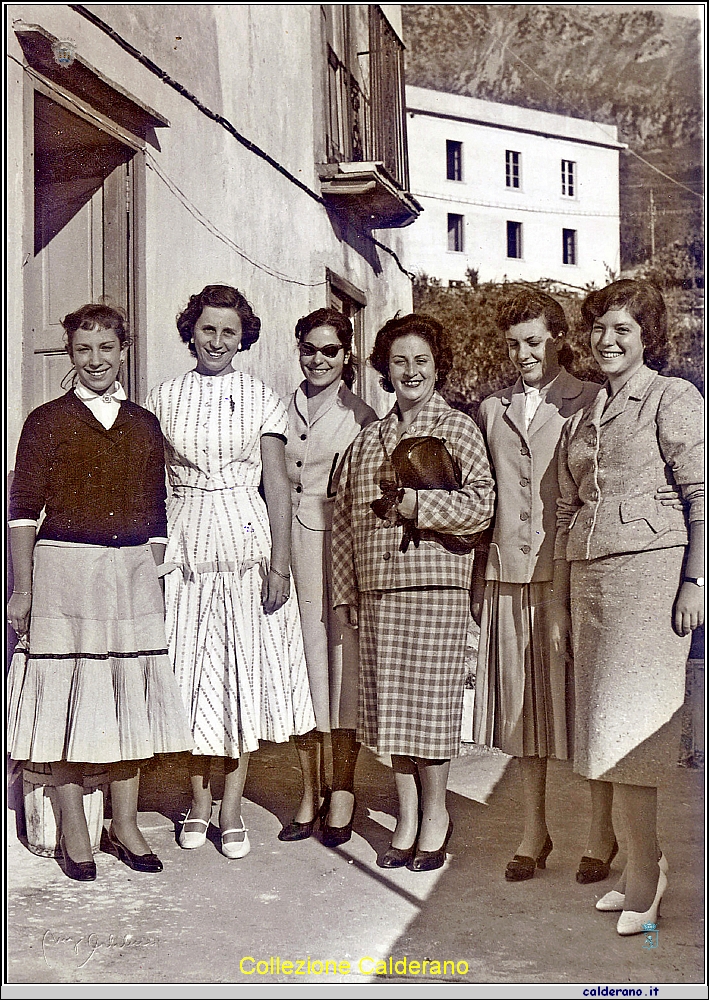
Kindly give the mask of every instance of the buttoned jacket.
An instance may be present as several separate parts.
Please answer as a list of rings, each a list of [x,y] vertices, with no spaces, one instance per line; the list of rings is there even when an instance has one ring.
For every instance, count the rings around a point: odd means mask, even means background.
[[[377,419],[376,412],[342,382],[310,419],[304,382],[287,400],[289,430],[286,448],[286,467],[291,486],[291,495],[294,516],[307,528],[323,531],[331,528],[339,471],[347,449],[362,429]]]
[[[601,558],[607,555],[686,545],[688,540],[687,520],[703,520],[703,400],[696,387],[683,379],[664,377],[643,365],[612,398],[604,388],[592,404],[572,418],[565,428],[560,445],[557,556],[571,561]],[[660,503],[653,496],[663,482],[679,488],[688,508],[688,513]]]
[[[167,533],[165,502],[166,493],[163,439],[158,421],[152,414],[129,400],[122,400],[114,424],[107,430],[71,389],[67,394],[40,406],[28,416],[21,435],[10,497],[10,520],[38,520],[43,509],[46,515],[37,533],[39,538],[117,547],[142,544],[152,537],[164,537]]]
[[[518,584],[552,580],[556,526],[556,503],[559,496],[557,465],[560,436],[566,420],[594,399],[600,388],[598,384],[579,381],[563,368],[548,387],[527,429],[525,422],[525,394],[522,380],[486,398],[479,408],[478,422],[486,442],[496,483],[497,504],[486,568],[486,579]]]
[[[377,517],[371,508],[371,502],[381,497],[380,481],[396,481],[390,457],[398,442],[398,410],[395,406],[386,417],[366,427],[355,440],[346,457],[337,496],[333,529],[333,604],[358,605],[358,592],[392,590],[416,587],[470,587],[473,554],[453,554],[427,533],[433,531],[459,535],[471,534],[485,529],[490,523],[494,509],[494,486],[482,434],[472,418],[448,405],[438,393],[434,393],[402,438],[429,435],[441,438],[460,469],[462,486],[459,490],[417,490],[417,525],[421,531],[420,545],[410,544],[406,552],[399,550],[404,528],[393,519],[385,520]]]

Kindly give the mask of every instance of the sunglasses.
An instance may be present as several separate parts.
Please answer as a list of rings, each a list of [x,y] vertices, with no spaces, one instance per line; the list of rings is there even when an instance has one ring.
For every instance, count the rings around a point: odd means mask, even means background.
[[[344,349],[343,345],[328,344],[318,349],[312,344],[306,342],[299,344],[299,352],[302,357],[314,357],[316,353],[321,353],[325,358],[332,359],[336,358],[340,351]]]

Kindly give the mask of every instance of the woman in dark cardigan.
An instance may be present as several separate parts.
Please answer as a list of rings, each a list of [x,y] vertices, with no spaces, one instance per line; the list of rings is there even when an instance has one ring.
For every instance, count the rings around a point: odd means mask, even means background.
[[[96,868],[83,808],[83,772],[85,763],[106,764],[110,777],[113,821],[108,836],[113,852],[136,871],[157,872],[163,868],[136,826],[140,761],[157,753],[187,750],[193,743],[167,654],[160,574],[166,532],[163,445],[159,424],[152,415],[127,399],[117,377],[129,341],[121,313],[102,305],[85,305],[64,319],[66,347],[79,376],[74,390],[35,409],[26,420],[20,440],[10,498],[10,535],[15,587],[8,603],[8,620],[21,641],[13,659],[9,681],[9,751],[12,759],[50,763],[61,814],[61,847],[66,875],[81,882],[96,879]]]

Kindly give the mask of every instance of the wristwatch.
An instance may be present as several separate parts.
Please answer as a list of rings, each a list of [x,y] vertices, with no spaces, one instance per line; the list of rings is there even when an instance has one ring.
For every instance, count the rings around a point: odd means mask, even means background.
[[[693,577],[684,577],[684,582],[689,582],[701,588],[704,588],[705,582],[704,577],[691,578]]]

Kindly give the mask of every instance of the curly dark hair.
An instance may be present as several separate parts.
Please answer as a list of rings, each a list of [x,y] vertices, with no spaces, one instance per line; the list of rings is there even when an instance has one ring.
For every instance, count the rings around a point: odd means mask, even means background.
[[[102,304],[88,304],[83,305],[73,312],[66,315],[61,323],[66,335],[66,350],[71,355],[74,335],[79,330],[90,331],[100,329],[110,329],[114,331],[122,348],[131,344],[128,332],[127,320],[124,312],[118,308]]]
[[[553,297],[535,288],[521,287],[500,301],[496,309],[496,322],[501,332],[507,333],[512,326],[538,319],[542,319],[549,333],[556,339],[564,337],[568,334],[569,328],[564,309]],[[565,340],[560,346],[558,352],[558,362],[568,368],[574,361],[574,352]]]
[[[645,364],[656,370],[661,371],[667,361],[669,350],[667,331],[667,314],[664,299],[658,287],[650,281],[631,279],[620,279],[602,289],[591,292],[582,304],[582,314],[585,330],[590,333],[595,320],[610,310],[626,310],[640,326],[643,346]]]
[[[188,344],[191,355],[197,356],[195,348],[191,342],[195,326],[205,307],[235,309],[239,316],[242,326],[242,336],[240,351],[246,351],[259,339],[261,321],[255,314],[251,306],[242,293],[232,286],[214,284],[205,286],[201,292],[191,296],[186,307],[177,317],[176,322],[181,339]]]
[[[394,392],[394,387],[389,377],[389,358],[392,345],[397,338],[412,335],[420,336],[430,347],[436,371],[436,390],[441,388],[453,366],[452,352],[444,327],[434,318],[422,313],[412,313],[401,317],[397,315],[386,323],[377,333],[373,350],[369,360],[371,364],[381,376],[380,383],[386,392]]]
[[[332,327],[344,349],[346,359],[343,366],[342,378],[348,388],[352,389],[357,373],[357,361],[352,355],[354,332],[350,319],[335,309],[329,308],[320,308],[299,319],[295,328],[295,339],[300,344],[313,329],[322,326]]]

